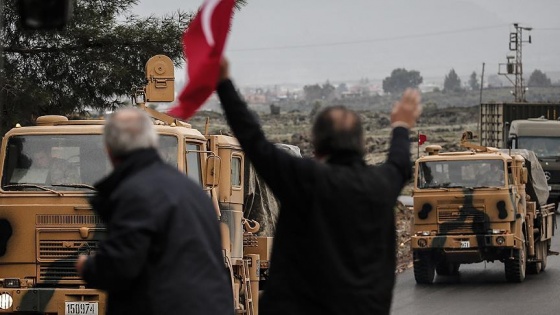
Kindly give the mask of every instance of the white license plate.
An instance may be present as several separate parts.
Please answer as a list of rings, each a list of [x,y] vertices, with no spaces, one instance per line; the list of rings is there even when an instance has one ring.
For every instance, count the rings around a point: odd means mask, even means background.
[[[461,241],[461,248],[470,248],[470,241]]]
[[[65,315],[98,315],[98,302],[65,302]]]

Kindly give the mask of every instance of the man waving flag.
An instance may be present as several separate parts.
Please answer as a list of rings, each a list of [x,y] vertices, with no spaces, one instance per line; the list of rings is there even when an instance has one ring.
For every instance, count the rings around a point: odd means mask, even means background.
[[[182,91],[178,98],[179,103],[169,111],[169,115],[184,119],[190,118],[196,111],[208,98],[215,89],[219,75],[220,63],[226,40],[229,31],[235,0],[205,0],[200,10],[194,19],[189,25],[183,36],[183,47],[187,63],[188,83]]]

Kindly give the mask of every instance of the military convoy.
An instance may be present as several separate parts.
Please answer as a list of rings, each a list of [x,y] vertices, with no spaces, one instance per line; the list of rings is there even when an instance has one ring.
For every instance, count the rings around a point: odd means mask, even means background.
[[[419,158],[415,164],[415,179],[413,192],[414,214],[411,242],[413,254],[414,274],[417,284],[433,283],[435,275],[451,275],[457,273],[461,264],[500,261],[504,263],[506,280],[510,282],[523,282],[526,272],[535,274],[545,270],[555,226],[554,204],[547,204],[548,186],[541,167],[533,152],[526,150],[501,150],[472,143],[473,134],[466,131],[461,142],[466,151],[442,153],[440,146],[432,145],[426,148],[427,155]]]
[[[3,137],[0,152],[0,289],[0,313],[86,314],[91,315],[105,314],[105,293],[89,288],[80,278],[73,266],[79,254],[93,254],[106,233],[105,225],[87,202],[94,192],[93,184],[112,171],[105,153],[102,136],[104,120],[69,120],[63,116],[43,116],[38,118],[36,126],[15,127]],[[154,118],[155,128],[160,138],[160,152],[165,161],[175,166],[205,189],[214,202],[221,228],[225,268],[230,270],[236,314],[257,314],[259,285],[265,282],[272,241],[270,233],[257,236],[260,223],[245,218],[244,214],[252,211],[243,206],[254,200],[259,191],[255,189],[255,178],[236,139],[225,135],[208,135],[194,129],[188,124],[151,109],[139,101],[139,105]],[[172,90],[173,66],[169,58],[159,55],[147,62],[148,87],[139,89],[136,96],[153,101],[168,100]],[[40,155],[46,152],[51,169],[39,166]],[[267,196],[259,196],[265,206],[275,206],[274,202],[266,200]]]
[[[525,149],[535,151],[547,178],[550,192],[548,203],[555,203],[557,212],[560,201],[560,103],[483,103],[480,109],[480,145],[500,148]]]
[[[544,171],[548,183],[549,193],[548,202],[556,204],[556,211],[558,214],[560,202],[560,120],[549,120],[543,116],[539,118],[532,118],[512,121],[509,127],[508,147],[514,149],[526,149],[534,151]]]

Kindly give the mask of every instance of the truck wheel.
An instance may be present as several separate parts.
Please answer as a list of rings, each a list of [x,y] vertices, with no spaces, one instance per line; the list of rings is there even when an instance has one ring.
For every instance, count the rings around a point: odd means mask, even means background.
[[[521,282],[525,279],[526,263],[526,255],[525,244],[523,241],[521,249],[513,249],[513,259],[506,258],[504,263],[505,267],[505,275],[508,282],[517,282],[517,283]]]
[[[540,262],[532,262],[527,264],[527,274],[539,274],[542,268],[542,263]]]
[[[430,252],[417,252],[413,252],[413,256],[414,274],[417,284],[432,284],[435,276],[435,267]]]
[[[549,242],[550,241],[546,241],[544,242],[540,242],[540,249],[542,253],[542,260],[541,267],[541,271],[543,271],[546,269],[548,252]]]
[[[459,269],[460,264],[456,263],[449,263],[445,261],[442,261],[436,264],[436,271],[438,275],[448,276],[457,274]]]
[[[541,260],[538,262],[532,262],[527,264],[527,273],[532,274],[538,274],[544,269],[542,268],[544,259],[546,259],[546,253],[542,249],[547,247],[546,246],[545,242],[540,241],[535,245],[536,259]]]

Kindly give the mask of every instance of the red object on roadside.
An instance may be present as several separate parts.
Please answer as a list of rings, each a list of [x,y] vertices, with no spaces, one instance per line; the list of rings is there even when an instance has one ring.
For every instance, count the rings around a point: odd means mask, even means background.
[[[205,0],[200,10],[195,17],[186,30],[183,36],[183,47],[187,65],[188,83],[181,92],[178,98],[178,105],[172,108],[169,112],[170,115],[183,119],[188,119],[197,111],[214,91],[219,80],[220,63],[225,44],[230,27],[235,1],[236,0]]]
[[[421,145],[427,141],[427,136],[423,134],[419,134],[418,139],[418,144]]]

